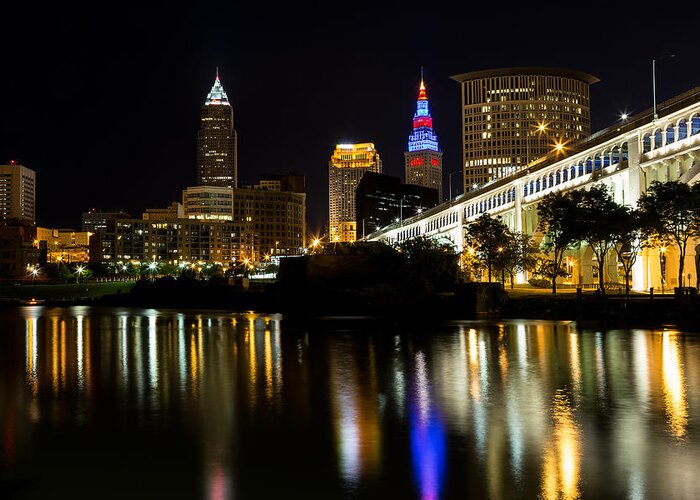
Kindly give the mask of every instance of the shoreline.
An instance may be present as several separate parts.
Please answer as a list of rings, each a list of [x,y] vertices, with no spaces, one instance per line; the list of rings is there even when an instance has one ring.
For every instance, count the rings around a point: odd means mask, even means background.
[[[422,324],[435,321],[464,321],[487,320],[491,321],[528,320],[573,321],[581,325],[627,328],[644,327],[660,328],[671,327],[700,332],[700,299],[690,298],[632,296],[627,299],[623,296],[586,296],[577,299],[573,294],[549,295],[544,294],[515,297],[504,294],[503,300],[485,304],[476,303],[459,294],[425,297],[420,300],[404,301],[371,300],[378,297],[364,297],[342,294],[343,301],[333,302],[338,296],[326,297],[325,301],[312,296],[305,300],[286,298],[270,292],[229,290],[225,293],[184,295],[176,298],[167,295],[153,294],[134,295],[130,293],[78,298],[52,298],[35,305],[22,304],[19,299],[0,299],[0,308],[31,307],[67,307],[78,306],[151,308],[181,310],[217,310],[235,313],[280,314],[288,321],[322,321],[326,319],[369,319],[402,323],[410,322]]]

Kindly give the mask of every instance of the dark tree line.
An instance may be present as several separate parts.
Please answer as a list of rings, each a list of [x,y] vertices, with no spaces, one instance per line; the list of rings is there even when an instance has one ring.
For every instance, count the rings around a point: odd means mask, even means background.
[[[652,246],[669,240],[675,243],[679,250],[678,284],[683,283],[684,261],[689,240],[700,235],[700,185],[693,186],[677,181],[661,183],[655,181],[639,199],[636,209],[616,203],[607,187],[603,185],[594,185],[590,189],[553,193],[544,197],[538,205],[539,228],[544,236],[542,248],[551,255],[552,264],[549,277],[552,282],[552,291],[556,294],[556,279],[566,250],[577,244],[588,243],[599,263],[599,291],[605,293],[603,269],[606,261],[613,252],[617,256],[625,275],[625,290],[629,294],[629,278],[632,267],[641,249],[646,245]]]
[[[512,285],[516,273],[526,270],[535,270],[549,280],[554,294],[557,289],[556,279],[563,274],[562,265],[566,251],[583,243],[590,247],[599,265],[598,286],[600,293],[605,294],[605,263],[615,255],[624,274],[626,295],[629,293],[630,275],[638,255],[645,246],[661,246],[667,241],[675,244],[679,251],[678,284],[683,283],[684,262],[690,240],[700,236],[700,184],[690,185],[677,181],[663,183],[653,182],[634,208],[616,203],[608,187],[598,183],[589,189],[552,193],[544,197],[537,206],[538,228],[544,236],[539,248],[534,245],[531,236],[510,231],[500,218],[483,214],[467,228],[465,257],[475,267],[482,266],[489,280],[500,270],[502,283],[507,271]],[[547,258],[537,260],[538,251],[543,251]]]

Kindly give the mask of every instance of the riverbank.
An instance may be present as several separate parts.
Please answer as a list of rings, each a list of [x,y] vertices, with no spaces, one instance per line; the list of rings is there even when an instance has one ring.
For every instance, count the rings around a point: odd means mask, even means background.
[[[0,305],[11,307],[20,305],[33,298],[48,306],[80,305],[185,309],[215,309],[241,312],[282,313],[288,318],[356,316],[399,317],[414,321],[494,319],[542,319],[600,323],[623,327],[677,325],[687,329],[700,330],[700,300],[696,297],[653,296],[634,294],[629,297],[617,294],[602,296],[591,292],[578,295],[572,290],[555,294],[541,289],[521,287],[514,290],[503,290],[498,283],[469,283],[460,285],[455,292],[425,296],[408,296],[391,287],[331,288],[319,287],[287,291],[274,283],[246,288],[235,285],[182,280],[157,280],[153,282],[103,282],[71,284],[0,286]]]

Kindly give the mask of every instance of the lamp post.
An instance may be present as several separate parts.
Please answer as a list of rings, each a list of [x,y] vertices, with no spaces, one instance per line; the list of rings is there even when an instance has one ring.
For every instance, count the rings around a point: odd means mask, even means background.
[[[655,69],[656,65],[656,61],[660,61],[666,59],[675,57],[675,54],[670,54],[657,59],[652,59],[652,81],[653,103],[653,119],[656,120],[658,119],[656,104],[656,71]]]
[[[452,200],[452,183],[451,178],[452,180],[452,175],[456,173],[460,173],[463,171],[461,170],[457,170],[448,174],[449,194],[449,200]]]
[[[85,270],[85,267],[81,265],[77,265],[75,273],[76,277],[76,283],[80,282],[79,281],[80,275],[81,277]]]
[[[660,278],[662,292],[662,296],[665,292],[664,290],[665,286],[666,278],[665,280],[666,270],[666,247],[662,245],[659,249],[660,272],[661,280]]]
[[[497,252],[498,250],[498,255],[500,263],[501,271],[501,278],[502,288],[505,289],[505,275],[504,270],[503,251],[503,247],[498,247]]]
[[[157,268],[157,263],[154,261],[148,264],[148,268],[151,273],[151,281],[155,280],[154,279],[154,274]]]

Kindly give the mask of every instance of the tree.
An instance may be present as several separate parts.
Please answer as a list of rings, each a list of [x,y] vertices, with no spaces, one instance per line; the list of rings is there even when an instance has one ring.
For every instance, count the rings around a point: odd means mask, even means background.
[[[689,238],[700,236],[700,185],[696,184],[692,187],[685,183],[677,181],[662,182],[654,181],[638,201],[638,206],[642,223],[648,234],[662,239],[669,238],[673,240],[679,249],[679,261],[678,280],[679,286],[683,286],[684,264]]]
[[[407,285],[412,289],[410,294],[428,296],[436,292],[453,291],[457,283],[459,274],[458,257],[453,244],[439,241],[423,236],[419,236],[402,242],[398,245],[398,249],[405,262]]]
[[[502,247],[502,251],[498,252],[496,264],[502,271],[502,281],[504,281],[503,277],[503,273],[507,272],[510,278],[511,285],[511,289],[514,288],[515,277],[517,273],[533,269],[537,261],[536,257],[539,251],[536,245],[532,240],[531,236],[517,232],[507,231],[505,240]]]
[[[68,279],[69,280],[73,278],[73,274],[69,267],[68,266],[64,264],[60,264],[58,268],[58,276],[65,282],[63,283],[68,283]]]
[[[556,279],[561,273],[561,265],[566,249],[578,240],[571,223],[572,219],[576,214],[576,205],[571,197],[560,192],[549,194],[542,198],[537,207],[539,222],[538,228],[545,235],[541,246],[544,251],[552,253],[551,265],[546,267],[544,271],[547,278],[551,279],[552,287],[552,293],[556,293]]]
[[[644,235],[641,224],[639,212],[628,207],[625,207],[618,213],[613,222],[613,232],[616,243],[613,248],[622,267],[625,279],[625,294],[629,297],[629,279],[631,271],[643,246],[647,240]]]
[[[599,266],[599,289],[601,293],[605,294],[605,262],[610,251],[617,246],[618,241],[617,234],[621,219],[626,220],[627,209],[615,202],[607,187],[601,183],[586,190],[573,191],[567,194],[574,204],[573,214],[568,218],[567,222],[570,226],[570,230],[575,240],[586,242],[596,256]]]
[[[467,242],[470,247],[473,248],[476,256],[485,263],[487,270],[489,283],[492,279],[492,273],[495,262],[498,258],[499,250],[502,252],[507,239],[508,230],[507,226],[503,223],[500,217],[491,217],[488,213],[484,213],[478,219],[468,226],[467,233]]]

